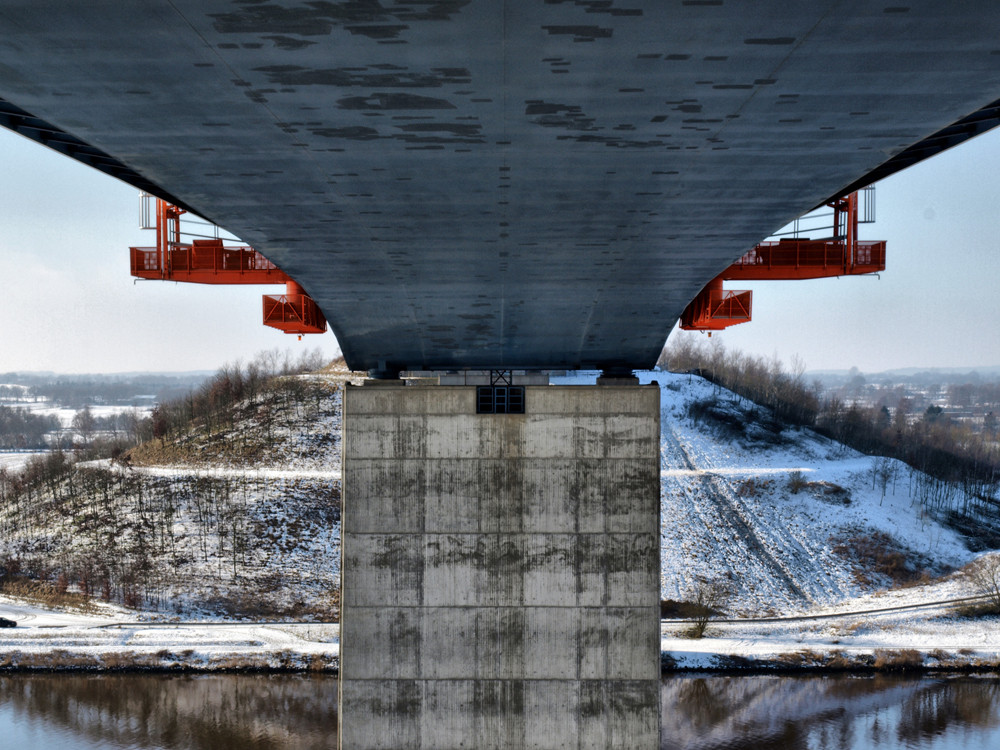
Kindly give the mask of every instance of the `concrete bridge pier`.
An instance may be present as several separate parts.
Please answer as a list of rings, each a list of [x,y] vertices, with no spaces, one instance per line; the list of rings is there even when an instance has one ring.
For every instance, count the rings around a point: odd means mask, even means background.
[[[344,400],[344,480],[340,702],[341,749],[582,748],[653,750],[659,746],[659,392],[655,386],[525,386],[522,413],[476,413],[484,394],[469,386],[405,386],[398,381],[347,388]]]

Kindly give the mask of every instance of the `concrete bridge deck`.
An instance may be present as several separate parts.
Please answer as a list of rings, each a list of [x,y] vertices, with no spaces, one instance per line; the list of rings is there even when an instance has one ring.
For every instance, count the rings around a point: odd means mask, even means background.
[[[940,2],[665,0],[502,2],[495,0],[347,3],[294,0],[144,0],[132,3],[9,0],[0,4],[0,97],[8,103],[2,123],[188,206],[253,244],[300,282],[322,307],[353,369],[650,366],[680,312],[710,278],[770,232],[824,200],[996,124],[1000,79],[1000,7],[987,2]]]

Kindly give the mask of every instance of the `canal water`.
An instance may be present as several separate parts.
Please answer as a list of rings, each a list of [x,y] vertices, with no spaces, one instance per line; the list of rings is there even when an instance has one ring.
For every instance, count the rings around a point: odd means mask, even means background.
[[[337,740],[336,677],[287,675],[136,676],[13,675],[0,677],[0,748],[63,750],[176,748],[230,750],[334,748]],[[1000,678],[959,676],[899,677],[880,675],[850,676],[705,676],[681,675],[664,678],[661,689],[663,750],[762,748],[779,750],[931,749],[1000,748]]]

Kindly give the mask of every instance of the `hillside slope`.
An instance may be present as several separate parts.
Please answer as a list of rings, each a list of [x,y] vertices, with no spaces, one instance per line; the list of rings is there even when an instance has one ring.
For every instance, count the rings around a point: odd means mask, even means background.
[[[210,426],[201,423],[174,440],[157,440],[134,452],[127,464],[82,464],[63,474],[0,484],[0,560],[8,572],[20,572],[162,614],[327,619],[336,616],[339,602],[341,388],[349,373],[288,377]],[[679,601],[694,600],[705,585],[726,588],[725,609],[734,614],[790,613],[834,604],[903,582],[917,582],[961,566],[973,558],[960,536],[938,522],[919,501],[922,476],[895,462],[864,456],[807,431],[783,427],[766,411],[696,377],[658,372],[641,374],[643,382],[658,381],[661,393],[662,598]],[[593,383],[594,374],[577,373],[553,383]]]
[[[922,581],[966,564],[973,557],[958,534],[940,524],[914,497],[923,477],[898,462],[863,455],[809,431],[791,428],[776,422],[770,412],[696,376],[659,372],[639,374],[642,382],[657,381],[661,390],[661,590],[664,600],[691,601],[702,587],[713,584],[726,590],[726,609],[733,614],[764,614],[798,612],[838,602],[895,584]],[[591,375],[581,373],[553,382],[590,383]]]
[[[0,482],[0,562],[8,573],[22,574],[130,606],[183,616],[336,618],[339,606],[340,432],[340,390],[346,374],[283,377],[210,427],[196,423],[181,437],[151,441],[117,462],[87,462],[61,473],[40,468],[21,480]]]

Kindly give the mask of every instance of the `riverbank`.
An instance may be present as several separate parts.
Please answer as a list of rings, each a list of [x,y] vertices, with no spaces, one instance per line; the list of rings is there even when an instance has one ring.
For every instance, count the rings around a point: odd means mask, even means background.
[[[795,672],[1000,672],[1000,652],[992,645],[980,644],[980,648],[964,646],[958,648],[937,646],[915,649],[902,632],[879,637],[880,645],[870,645],[857,642],[865,639],[797,640],[792,644],[784,637],[767,637],[744,632],[730,636],[709,637],[696,641],[680,638],[664,638],[661,654],[661,669],[662,673],[689,672],[734,673]]]
[[[93,603],[86,612],[53,610],[7,597],[0,597],[0,616],[18,622],[18,627],[0,629],[0,672],[77,670],[82,671],[179,671],[202,672],[263,671],[334,672],[339,668],[339,624],[283,622],[249,623],[208,620],[196,622],[172,622],[104,603]]]
[[[974,615],[977,605],[966,600],[973,592],[965,575],[958,573],[928,584],[875,593],[794,616],[755,620],[709,621],[702,638],[690,638],[691,623],[676,621],[661,624],[661,652],[664,671],[775,671],[804,670],[895,671],[905,670],[1000,671],[1000,617]]]
[[[970,619],[958,614],[952,605],[938,604],[917,610],[892,608],[913,605],[918,592],[908,589],[883,593],[824,612],[817,612],[801,617],[762,621],[709,622],[703,638],[685,637],[691,622],[664,622],[661,628],[661,663],[664,672],[861,671],[1000,671],[1000,618]],[[175,622],[97,602],[86,612],[52,610],[8,597],[0,597],[0,616],[16,621],[18,627],[0,629],[0,672],[44,671],[271,672],[338,672],[340,625],[331,623],[197,621]],[[924,589],[924,602],[941,601],[930,597],[941,593],[941,584]],[[890,611],[871,612],[877,604]]]

